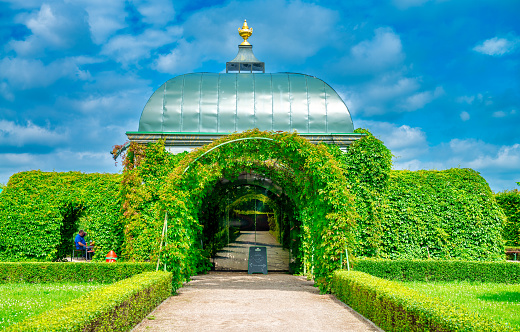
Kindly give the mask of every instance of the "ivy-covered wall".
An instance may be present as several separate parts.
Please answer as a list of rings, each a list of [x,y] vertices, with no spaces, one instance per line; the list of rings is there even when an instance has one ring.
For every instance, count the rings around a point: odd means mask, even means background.
[[[517,189],[513,189],[515,190],[500,192],[495,195],[496,200],[503,210],[507,218],[505,226],[503,230],[503,236],[507,246],[520,246],[520,191]]]
[[[121,175],[107,174],[85,174],[77,172],[58,173],[54,172],[28,171],[14,174],[0,195],[0,261],[55,261],[71,255],[75,233],[80,227],[86,230],[88,239],[95,240],[99,252],[106,253],[111,250],[118,250],[123,240],[122,226],[118,223],[121,205],[118,193],[121,179]]]
[[[335,146],[313,145],[294,133],[276,133],[253,131],[231,135],[189,153],[173,155],[166,151],[162,142],[147,146],[131,145],[124,160],[124,175],[67,173],[22,172],[14,175],[0,195],[0,259],[13,261],[28,260],[58,260],[69,254],[74,232],[80,227],[86,228],[90,238],[96,240],[99,251],[117,250],[124,259],[140,261],[161,259],[179,279],[173,281],[178,286],[192,274],[208,268],[212,233],[222,230],[209,223],[207,213],[225,209],[229,204],[219,199],[219,182],[223,177],[233,182],[243,172],[253,172],[270,179],[285,191],[276,204],[290,207],[291,215],[283,217],[291,223],[298,248],[296,252],[298,265],[314,275],[323,287],[327,287],[326,278],[340,266],[340,257],[346,246],[354,256],[387,258],[493,260],[503,260],[502,232],[505,218],[486,182],[477,172],[467,169],[453,169],[442,171],[391,171],[391,152],[367,130],[357,129],[366,136],[351,145],[345,154]],[[166,217],[169,225],[164,248],[159,252],[162,226]],[[290,238],[287,232],[279,235],[286,241]]]
[[[470,169],[450,169],[442,171],[391,171],[387,188],[384,195],[378,201],[378,214],[381,221],[381,244],[377,255],[382,258],[425,259],[429,258],[475,260],[504,260],[504,245],[501,234],[505,216],[497,203],[486,181],[476,172]]]

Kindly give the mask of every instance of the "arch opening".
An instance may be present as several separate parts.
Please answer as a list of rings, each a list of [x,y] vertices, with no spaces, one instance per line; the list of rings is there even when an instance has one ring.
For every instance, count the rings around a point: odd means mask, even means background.
[[[234,181],[223,178],[218,181],[210,194],[204,200],[202,204],[204,208],[199,213],[199,221],[203,227],[203,246],[211,258],[214,270],[231,270],[240,271],[247,270],[247,251],[250,245],[267,246],[269,271],[288,271],[292,273],[301,272],[301,262],[299,258],[299,234],[301,222],[297,217],[294,203],[277,183],[256,173],[243,173]]]

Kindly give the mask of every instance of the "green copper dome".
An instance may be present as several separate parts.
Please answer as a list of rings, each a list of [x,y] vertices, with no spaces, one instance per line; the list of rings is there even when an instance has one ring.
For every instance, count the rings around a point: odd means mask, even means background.
[[[342,99],[330,86],[321,80],[304,74],[282,73],[265,74],[193,73],[178,76],[169,80],[153,93],[145,106],[140,119],[138,133],[214,133],[223,134],[243,131],[254,128],[270,131],[296,131],[303,134],[311,134],[352,133],[354,128],[350,114]]]

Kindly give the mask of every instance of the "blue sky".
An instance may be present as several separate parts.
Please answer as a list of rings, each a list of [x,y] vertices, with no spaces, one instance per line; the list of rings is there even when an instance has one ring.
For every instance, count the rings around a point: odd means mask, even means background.
[[[47,171],[120,172],[109,153],[113,146],[127,141],[125,131],[135,131],[144,105],[155,89],[173,76],[191,72],[222,72],[226,62],[234,58],[241,40],[236,31],[246,18],[255,31],[250,39],[256,56],[266,63],[266,72],[295,72],[313,75],[327,82],[341,95],[351,112],[355,127],[368,128],[393,151],[395,169],[444,169],[454,167],[473,168],[482,174],[495,192],[519,187],[514,183],[520,180],[520,1],[483,0],[295,1],[260,0],[254,1],[174,1],[60,0],[54,1],[20,0],[0,0],[0,183],[6,184],[11,175],[20,171],[36,169]]]

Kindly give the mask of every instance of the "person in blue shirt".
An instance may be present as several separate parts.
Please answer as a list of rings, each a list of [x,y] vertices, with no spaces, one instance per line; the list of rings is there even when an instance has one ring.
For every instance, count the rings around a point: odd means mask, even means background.
[[[83,230],[79,230],[79,231],[75,238],[75,245],[77,250],[91,251],[94,248],[91,246],[87,246],[87,244],[84,238],[86,235],[86,234]]]

